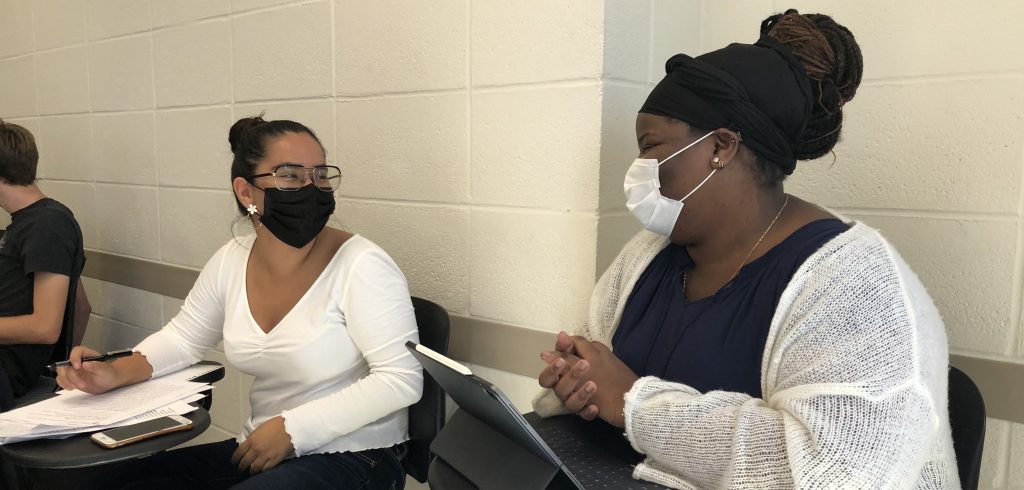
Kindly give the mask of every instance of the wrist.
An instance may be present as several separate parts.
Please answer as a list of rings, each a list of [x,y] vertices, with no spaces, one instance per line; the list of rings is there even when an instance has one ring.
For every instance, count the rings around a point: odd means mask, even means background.
[[[625,428],[625,405],[624,400],[620,400],[614,404],[613,411],[609,418],[608,423],[616,427],[621,428]]]
[[[115,372],[113,377],[115,384],[114,388],[138,383],[152,378],[153,368],[142,354],[138,352],[134,352],[132,356],[111,362],[111,366]]]

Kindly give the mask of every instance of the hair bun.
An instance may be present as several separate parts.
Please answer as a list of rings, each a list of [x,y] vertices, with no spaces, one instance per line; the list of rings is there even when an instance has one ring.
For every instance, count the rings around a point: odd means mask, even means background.
[[[859,46],[850,30],[824,14],[800,14],[796,9],[790,9],[781,14],[772,15],[761,23],[761,35],[768,35],[788,48],[804,68],[811,82],[814,105],[812,114],[803,134],[803,142],[795,151],[797,158],[802,160],[820,157],[830,151],[837,141],[842,124],[842,107],[854,97],[861,81],[863,70],[863,61]]]
[[[240,119],[233,124],[229,130],[229,135],[228,140],[232,153],[238,152],[237,151],[242,138],[248,131],[255,127],[268,122],[263,119],[264,112],[258,115],[253,117],[244,118]]]

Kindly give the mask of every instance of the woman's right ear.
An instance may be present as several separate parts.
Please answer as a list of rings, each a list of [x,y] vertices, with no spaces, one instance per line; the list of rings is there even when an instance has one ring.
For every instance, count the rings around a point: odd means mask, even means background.
[[[712,168],[720,169],[725,167],[738,153],[742,139],[737,132],[722,128],[714,131],[713,140],[715,147],[715,152],[711,164]]]
[[[250,186],[248,181],[242,177],[235,177],[232,183],[233,190],[238,201],[242,203],[243,207],[247,206],[249,204],[254,202]]]

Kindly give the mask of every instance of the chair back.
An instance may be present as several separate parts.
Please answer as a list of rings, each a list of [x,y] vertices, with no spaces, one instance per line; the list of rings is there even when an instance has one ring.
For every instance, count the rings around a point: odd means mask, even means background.
[[[85,261],[82,232],[76,223],[77,243],[73,258],[71,275],[69,281],[67,296],[60,335],[52,350],[50,362],[58,362],[68,359],[74,343],[76,297],[77,289]],[[45,371],[42,375],[53,376],[49,371]]]
[[[73,347],[74,335],[74,326],[77,288],[79,279],[76,275],[69,283],[68,294],[60,335],[57,342],[54,345],[50,358],[50,363],[67,360]],[[51,373],[45,372],[43,373],[48,375]]]
[[[410,440],[408,444],[408,452],[404,464],[407,474],[425,484],[431,459],[430,445],[436,435],[444,425],[446,415],[445,404],[445,395],[438,383],[424,371],[423,397],[409,408],[409,428]],[[412,297],[419,334],[420,344],[447,356],[450,326],[449,316],[445,309],[433,302],[420,298]]]
[[[953,443],[961,485],[964,490],[976,490],[978,486],[986,424],[986,415],[983,397],[973,380],[963,372],[955,367],[949,366],[949,387],[948,392],[949,414]]]

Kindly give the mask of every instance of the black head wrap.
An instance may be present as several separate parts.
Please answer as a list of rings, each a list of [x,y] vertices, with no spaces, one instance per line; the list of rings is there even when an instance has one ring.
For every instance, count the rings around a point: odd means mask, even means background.
[[[792,173],[796,164],[794,149],[801,141],[801,135],[811,114],[813,101],[810,82],[803,67],[787,48],[768,36],[764,36],[753,45],[735,43],[721,49],[693,58],[684,54],[675,55],[666,62],[666,76],[652,91],[639,112],[671,117],[703,129],[729,128],[740,132],[744,143],[760,155],[781,167],[787,175]]]

